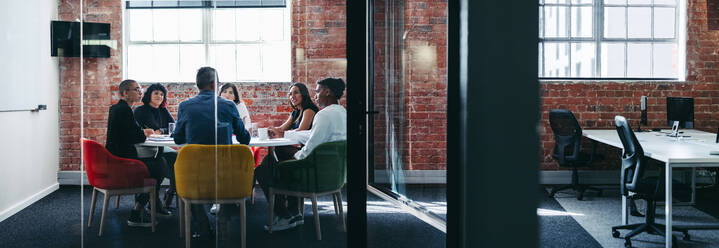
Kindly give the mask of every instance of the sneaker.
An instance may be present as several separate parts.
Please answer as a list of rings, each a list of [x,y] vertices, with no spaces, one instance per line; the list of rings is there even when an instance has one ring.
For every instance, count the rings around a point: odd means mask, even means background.
[[[214,215],[215,215],[219,212],[220,206],[220,204],[213,204],[210,210],[210,213]]]
[[[272,231],[280,231],[288,229],[293,228],[297,225],[297,222],[292,222],[293,217],[283,218],[279,217],[275,217],[275,218],[272,225]],[[270,229],[268,225],[265,225],[264,228],[267,232]]]
[[[304,223],[304,218],[302,214],[300,213],[297,214],[291,217],[290,223],[294,223],[296,227],[298,225],[303,225]]]
[[[136,210],[132,210],[130,214],[130,216],[127,221],[128,226],[135,227],[151,227],[153,223],[149,220],[151,219],[145,211]]]

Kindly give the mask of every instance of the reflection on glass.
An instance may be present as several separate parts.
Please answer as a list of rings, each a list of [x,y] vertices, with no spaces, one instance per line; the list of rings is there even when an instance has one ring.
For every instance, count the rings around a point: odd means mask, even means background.
[[[594,71],[596,64],[596,55],[595,43],[571,43],[571,56],[572,60],[571,71],[571,77],[591,77],[595,76]]]
[[[567,77],[570,75],[569,60],[569,51],[568,53],[569,45],[566,43],[545,43],[544,46],[544,75],[550,77]]]
[[[544,7],[545,25],[545,37],[567,37],[567,27],[568,7],[559,7],[553,6],[551,7]]]
[[[572,31],[572,37],[592,37],[593,23],[593,15],[591,6],[585,7],[571,7],[571,17],[572,23],[571,21]]]

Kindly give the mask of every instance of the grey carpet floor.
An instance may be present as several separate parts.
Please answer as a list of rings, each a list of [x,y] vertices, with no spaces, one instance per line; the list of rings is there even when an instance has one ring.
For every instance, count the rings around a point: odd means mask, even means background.
[[[619,238],[613,238],[611,234],[611,226],[621,225],[621,199],[618,190],[614,189],[603,190],[603,194],[600,198],[589,193],[585,196],[583,201],[578,201],[574,195],[558,193],[555,198],[564,209],[595,239],[604,247],[624,247],[624,240]],[[719,220],[706,213],[691,206],[673,206],[673,220],[676,225],[699,224],[718,224]],[[691,241],[683,241],[681,233],[675,232],[681,247],[719,247],[719,230],[690,230]],[[644,233],[632,238],[632,247],[664,247],[664,237]],[[664,223],[664,209],[662,205],[657,207],[657,223]],[[637,223],[644,222],[643,218],[630,216],[629,223]],[[637,201],[637,205],[642,212],[644,211],[644,201]],[[625,235],[629,231],[623,230],[620,234]]]

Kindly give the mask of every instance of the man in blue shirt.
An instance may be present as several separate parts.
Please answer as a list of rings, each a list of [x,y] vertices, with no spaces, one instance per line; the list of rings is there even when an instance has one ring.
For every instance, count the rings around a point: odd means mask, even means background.
[[[232,134],[234,133],[239,143],[247,145],[250,141],[250,134],[246,129],[234,103],[214,94],[218,82],[216,69],[209,67],[203,67],[198,70],[196,81],[199,91],[197,95],[180,103],[178,109],[178,117],[173,135],[175,144],[200,144],[213,145],[232,144]],[[208,218],[203,205],[192,205],[191,209],[193,218],[199,229],[199,236],[206,238],[213,236]],[[226,234],[227,207],[219,209],[218,220],[222,236]],[[215,105],[218,110],[215,112]]]
[[[198,70],[196,81],[197,86],[200,91],[197,95],[180,103],[178,109],[178,117],[173,135],[175,144],[232,144],[232,134],[234,133],[239,143],[244,144],[249,144],[250,139],[250,135],[244,126],[234,103],[223,98],[215,94],[217,82],[216,77],[217,74],[215,69],[210,67],[203,67]],[[215,120],[215,100],[217,107],[217,120]]]

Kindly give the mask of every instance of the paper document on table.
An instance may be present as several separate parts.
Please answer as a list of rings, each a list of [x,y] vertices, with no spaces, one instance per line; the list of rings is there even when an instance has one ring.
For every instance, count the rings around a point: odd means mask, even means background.
[[[302,144],[305,144],[309,138],[310,134],[310,130],[303,130],[301,131],[285,131],[284,136],[286,138],[291,140],[296,141]]]
[[[156,141],[160,142],[165,141],[171,141],[175,140],[171,137],[151,137],[146,140],[152,141]]]

